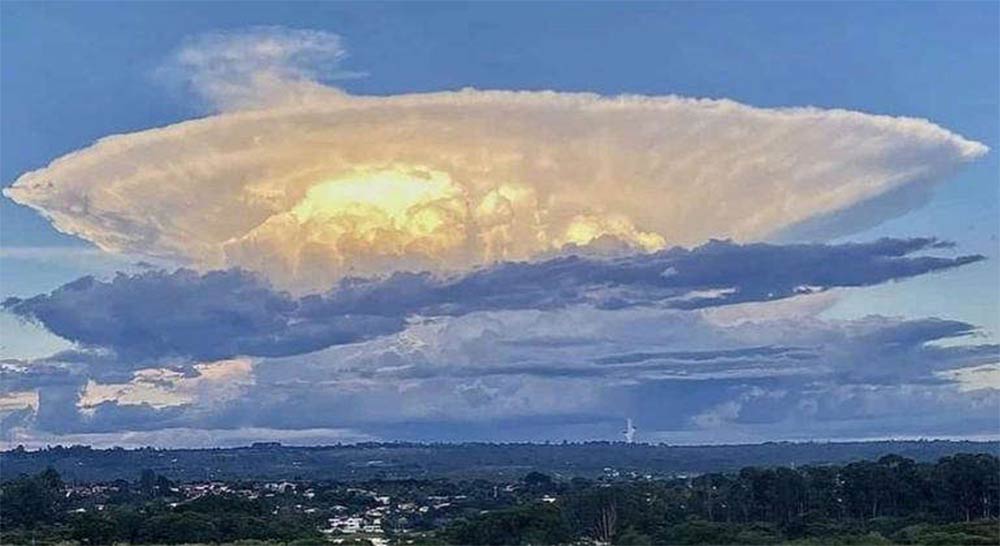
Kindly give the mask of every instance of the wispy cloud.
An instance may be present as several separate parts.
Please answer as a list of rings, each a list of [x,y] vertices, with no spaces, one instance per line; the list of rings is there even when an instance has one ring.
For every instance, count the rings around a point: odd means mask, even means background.
[[[339,70],[339,65],[348,54],[339,35],[323,31],[294,29],[272,26],[262,26],[238,31],[224,31],[202,34],[187,40],[158,72],[160,77],[182,83],[218,110],[233,110],[281,105],[315,99],[332,91],[319,82],[352,76],[356,74]]]
[[[158,430],[121,431],[97,433],[55,434],[22,428],[11,431],[0,439],[0,449],[9,449],[19,445],[32,449],[39,449],[53,445],[87,445],[98,449],[114,447],[133,448],[145,447],[174,448],[242,447],[256,441],[279,441],[287,445],[328,445],[345,442],[349,443],[376,440],[373,436],[348,429],[319,429],[291,430],[256,428],[225,429],[169,428]]]

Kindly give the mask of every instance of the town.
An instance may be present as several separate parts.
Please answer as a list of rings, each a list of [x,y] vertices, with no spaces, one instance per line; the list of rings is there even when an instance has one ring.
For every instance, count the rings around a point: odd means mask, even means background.
[[[366,540],[375,546],[388,544],[388,537],[393,537],[397,543],[407,544],[425,538],[429,531],[446,526],[457,519],[473,514],[533,502],[551,504],[556,502],[559,488],[550,477],[540,473],[529,473],[524,479],[507,483],[494,483],[480,480],[468,482],[432,481],[375,481],[362,484],[342,484],[326,482],[262,481],[215,481],[176,483],[147,469],[135,483],[117,479],[113,482],[63,485],[66,513],[79,517],[99,516],[130,499],[160,499],[166,508],[177,510],[207,502],[263,501],[272,507],[269,515],[308,522],[332,542],[337,544],[356,539]],[[606,467],[600,483],[608,484],[622,480],[653,480],[652,476]],[[671,477],[679,479],[689,478],[688,474],[679,474]]]

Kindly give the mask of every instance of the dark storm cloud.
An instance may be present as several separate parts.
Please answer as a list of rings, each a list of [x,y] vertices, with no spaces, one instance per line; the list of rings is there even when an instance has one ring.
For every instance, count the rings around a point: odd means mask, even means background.
[[[779,299],[835,287],[863,287],[981,261],[985,257],[976,255],[953,258],[910,256],[919,251],[942,248],[942,242],[929,238],[883,239],[871,243],[778,245],[770,244],[742,245],[726,241],[714,241],[692,249],[675,248],[660,252],[607,260],[570,256],[539,262],[502,263],[455,278],[440,280],[428,274],[398,273],[384,280],[347,281],[326,296],[307,299],[312,314],[323,315],[329,313],[416,313],[430,315],[460,315],[476,311],[560,308],[576,304],[590,304],[600,308],[612,309],[659,303],[677,309],[694,309],[722,305]]]
[[[64,285],[51,293],[24,300],[12,298],[4,302],[4,308],[17,315],[35,320],[55,334],[88,347],[99,347],[113,350],[118,360],[146,360],[175,357],[211,360],[238,354],[269,356],[306,353],[332,345],[355,342],[369,337],[399,330],[403,325],[402,317],[342,315],[301,317],[302,303],[283,292],[276,291],[257,276],[241,270],[214,271],[202,274],[182,269],[171,273],[156,271],[132,275],[121,274],[106,282],[88,276]]]
[[[943,248],[936,239],[884,239],[870,243],[775,245],[715,241],[689,250],[680,248],[610,260],[569,256],[531,263],[503,263],[444,280],[425,273],[397,273],[385,279],[347,279],[328,292],[299,298],[274,289],[259,277],[239,269],[201,273],[181,269],[174,272],[151,271],[133,275],[120,274],[108,282],[85,276],[48,294],[25,299],[9,298],[3,304],[4,310],[37,322],[55,334],[89,348],[110,349],[121,359],[136,363],[168,358],[211,360],[237,355],[278,356],[300,354],[402,331],[409,316],[458,316],[479,311],[558,309],[579,304],[610,310],[649,305],[686,309],[779,299],[836,287],[868,286],[981,261],[983,256],[942,257],[912,256],[916,252]]]

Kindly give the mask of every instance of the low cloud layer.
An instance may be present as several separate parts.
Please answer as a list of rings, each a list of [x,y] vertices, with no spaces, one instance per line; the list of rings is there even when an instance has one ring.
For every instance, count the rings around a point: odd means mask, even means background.
[[[7,363],[5,382],[12,400],[24,402],[27,391],[36,391],[39,407],[12,412],[5,429],[9,439],[34,435],[92,435],[168,429],[244,430],[297,431],[351,429],[374,437],[416,439],[541,439],[615,437],[625,416],[637,418],[644,439],[675,441],[718,441],[725,439],[872,437],[929,434],[988,434],[995,432],[999,346],[991,344],[953,345],[962,338],[975,341],[976,329],[967,323],[937,319],[909,320],[876,316],[850,321],[827,321],[815,315],[810,294],[783,301],[746,304],[756,320],[719,321],[712,309],[696,311],[655,308],[603,310],[582,306],[546,311],[491,311],[410,323],[401,333],[297,356],[201,364],[188,371],[150,366],[117,379],[89,380],[90,370],[65,362]],[[799,308],[783,318],[768,318],[771,305]]]
[[[57,335],[88,348],[110,350],[121,361],[133,366],[165,359],[215,360],[237,356],[280,356],[307,353],[335,345],[353,343],[401,331],[413,317],[458,316],[478,311],[559,309],[577,305],[614,309],[653,305],[679,309],[696,309],[730,304],[774,300],[836,288],[866,286],[956,267],[981,260],[981,256],[944,257],[914,256],[917,252],[948,246],[931,239],[884,239],[870,243],[789,245],[752,244],[746,245],[717,241],[689,250],[679,248],[612,259],[561,257],[539,262],[504,263],[455,277],[439,278],[429,274],[398,273],[383,279],[348,279],[325,294],[297,297],[271,288],[263,278],[241,270],[212,271],[203,275],[190,270],[120,275],[106,282],[87,276],[47,294],[26,299],[8,298],[2,307],[13,314],[35,321]]]
[[[918,193],[947,178],[958,167],[985,154],[986,147],[924,120],[811,108],[760,109],[725,100],[635,96],[606,97],[592,94],[477,90],[379,97],[352,96],[319,82],[337,76],[337,63],[346,54],[338,37],[326,33],[263,28],[243,33],[213,34],[190,40],[164,69],[214,102],[225,113],[136,133],[108,137],[20,177],[4,195],[41,212],[60,230],[91,241],[104,250],[165,257],[201,268],[241,267],[262,273],[281,287],[313,291],[345,276],[421,270],[458,271],[493,261],[530,259],[570,245],[585,245],[603,239],[638,250],[697,245],[713,237],[751,242],[887,195],[904,202],[908,186]],[[902,211],[881,202],[881,218]]]

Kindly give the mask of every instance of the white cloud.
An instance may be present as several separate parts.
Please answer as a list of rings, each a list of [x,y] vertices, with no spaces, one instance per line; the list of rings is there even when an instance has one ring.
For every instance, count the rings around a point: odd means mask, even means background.
[[[39,403],[38,394],[36,390],[31,390],[27,391],[17,391],[0,393],[0,416],[15,411],[28,409],[37,410]]]
[[[617,240],[644,251],[672,244],[693,245],[715,236],[757,241],[792,226],[900,189],[943,180],[961,164],[985,154],[986,148],[924,120],[811,108],[761,109],[726,100],[636,96],[607,97],[581,93],[483,91],[476,90],[381,97],[351,96],[315,81],[344,55],[334,35],[260,28],[247,34],[210,35],[186,44],[171,65],[202,92],[238,110],[147,131],[109,137],[19,178],[4,194],[45,214],[57,229],[91,240],[103,249],[181,259],[203,267],[237,265],[261,271],[283,286],[313,290],[345,275],[377,274],[400,269],[461,269],[498,259],[529,259],[566,245]]]
[[[253,427],[229,429],[202,429],[178,427],[144,431],[127,431],[69,434],[56,434],[25,428],[12,429],[6,437],[0,439],[0,449],[9,449],[21,445],[28,449],[38,449],[53,445],[86,445],[97,449],[113,447],[132,448],[147,447],[181,449],[186,448],[229,447],[245,446],[257,441],[280,441],[287,445],[327,445],[342,442],[358,442],[374,440],[372,436],[347,429],[321,429],[281,430]]]
[[[995,390],[1000,391],[1000,363],[993,363],[970,367],[938,372],[937,376],[955,381],[958,385],[959,390],[966,392],[981,390]]]
[[[128,383],[98,383],[91,379],[86,384],[76,406],[85,414],[91,414],[103,403],[110,402],[120,405],[145,405],[157,409],[190,404],[215,405],[241,396],[253,383],[251,361],[244,359],[229,360],[193,365],[194,374],[187,374],[181,371],[160,368],[138,369]]]
[[[322,31],[292,29],[265,26],[234,32],[211,32],[187,40],[158,74],[170,80],[178,80],[187,85],[217,109],[228,110],[295,102],[330,93],[331,89],[318,83],[319,78],[327,80],[350,75],[336,70],[338,63],[346,57],[347,53],[338,35]]]
[[[836,304],[842,291],[836,289],[800,295],[796,297],[771,301],[746,303],[735,305],[708,308],[700,311],[703,317],[711,323],[721,326],[733,325],[765,319],[771,321],[782,319],[797,319],[815,317]]]

